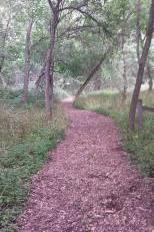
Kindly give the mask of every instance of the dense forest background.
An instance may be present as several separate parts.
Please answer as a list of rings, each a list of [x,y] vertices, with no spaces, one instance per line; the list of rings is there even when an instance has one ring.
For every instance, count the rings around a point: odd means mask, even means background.
[[[150,0],[132,1],[122,1],[118,0],[114,1],[58,1],[57,12],[52,9],[47,1],[13,1],[1,1],[1,22],[0,26],[1,36],[0,67],[0,76],[1,86],[5,87],[22,88],[25,82],[25,95],[23,101],[27,101],[27,84],[30,88],[35,88],[36,81],[38,86],[42,86],[45,78],[43,78],[44,65],[51,43],[54,43],[54,54],[51,63],[54,62],[54,68],[51,68],[54,73],[54,80],[55,92],[59,95],[74,95],[80,85],[96,64],[100,61],[102,56],[106,54],[99,69],[94,75],[92,86],[93,89],[98,89],[111,88],[119,91],[124,92],[133,88],[136,79],[138,68],[138,62],[145,40],[146,30],[148,21],[150,4]],[[154,46],[152,42],[145,70],[143,81],[143,86],[152,90],[152,85],[154,54]],[[50,33],[54,33],[54,41],[50,41],[52,38]],[[57,21],[55,19],[57,13]]]

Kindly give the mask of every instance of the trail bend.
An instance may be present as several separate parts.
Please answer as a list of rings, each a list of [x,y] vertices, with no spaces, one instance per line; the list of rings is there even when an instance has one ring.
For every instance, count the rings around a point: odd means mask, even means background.
[[[49,158],[42,168],[37,174],[33,176],[29,197],[24,212],[18,219],[19,231],[22,232],[154,232],[154,227],[152,213],[152,204],[153,200],[152,189],[152,179],[148,178],[143,178],[134,166],[130,162],[127,155],[122,149],[119,140],[118,131],[115,124],[109,117],[105,117],[96,113],[83,110],[74,109],[70,103],[63,103],[65,110],[70,122],[70,125],[66,132],[66,137],[57,147],[54,151],[49,152]]]

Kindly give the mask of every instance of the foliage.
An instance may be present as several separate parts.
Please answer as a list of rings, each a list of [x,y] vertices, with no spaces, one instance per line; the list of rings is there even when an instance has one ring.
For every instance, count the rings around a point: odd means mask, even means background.
[[[129,95],[125,103],[122,102],[122,98],[120,94],[108,92],[104,92],[100,93],[95,93],[88,95],[84,97],[80,97],[75,103],[76,108],[92,110],[107,116],[111,116],[118,124],[120,126],[123,137],[124,148],[129,152],[132,159],[146,175],[150,176],[154,176],[154,143],[153,145],[154,137],[154,115],[150,113],[144,113],[144,121],[143,123],[144,127],[142,131],[137,131],[137,128],[135,132],[130,132],[128,128],[128,109],[130,100]],[[141,97],[145,105],[152,106],[154,105],[154,92],[149,93],[145,91],[141,93]]]
[[[123,70],[123,66],[121,50],[122,37],[121,32],[124,25],[127,30],[124,36],[125,42],[125,48],[128,83],[128,87],[133,87],[137,70],[136,47],[136,2],[127,0],[102,1],[90,1],[83,9],[92,16],[90,17],[77,11],[67,11],[62,13],[58,28],[55,47],[55,76],[61,74],[64,80],[69,77],[73,78],[74,82],[79,79],[84,78],[98,61],[103,52],[111,42],[115,49],[112,56],[108,56],[103,64],[101,77],[104,86],[104,81],[111,85],[121,90],[123,87],[123,81],[122,76]],[[1,4],[0,29],[1,33],[0,46],[0,67],[1,65],[1,60],[4,54],[5,59],[0,75],[0,84],[7,85],[16,85],[23,82],[24,64],[24,59],[25,39],[28,21],[33,17],[34,23],[32,32],[31,51],[31,60],[30,77],[38,76],[43,65],[46,53],[49,43],[49,21],[51,17],[51,12],[47,1],[40,0],[38,1],[31,1],[8,0]],[[149,0],[141,0],[141,31],[143,38],[145,35],[145,29],[147,24],[149,5]],[[149,59],[150,65],[153,66],[153,47],[152,45]],[[80,1],[65,1],[64,7],[70,4],[79,4]],[[10,16],[11,20],[9,24],[8,31],[6,26]],[[5,44],[3,41],[5,33],[7,34]],[[147,73],[145,73],[145,79],[147,79]],[[92,21],[91,17],[96,19]]]
[[[0,12],[0,85],[6,89],[0,88],[0,129],[1,145],[0,156],[1,160],[0,167],[1,171],[0,178],[0,192],[1,214],[0,218],[2,225],[4,231],[13,231],[13,224],[12,224],[22,208],[28,189],[28,182],[30,175],[37,171],[43,162],[49,149],[54,147],[59,139],[63,136],[66,123],[62,112],[60,108],[54,108],[55,114],[51,123],[47,124],[44,117],[43,107],[44,103],[44,93],[42,92],[37,95],[32,91],[29,92],[28,104],[21,106],[21,90],[14,91],[7,88],[8,86],[17,88],[18,84],[23,84],[24,68],[24,53],[25,49],[27,25],[30,20],[34,22],[32,32],[30,47],[30,78],[34,84],[38,77],[44,63],[50,40],[49,31],[49,23],[53,13],[49,6],[48,1],[38,0],[8,0],[1,1]],[[61,9],[55,41],[54,62],[54,93],[56,97],[60,99],[74,93],[87,75],[98,62],[103,53],[112,44],[113,48],[112,53],[107,55],[100,72],[96,74],[105,87],[112,87],[115,89],[123,90],[124,85],[123,77],[124,65],[122,53],[122,41],[124,38],[123,51],[125,55],[126,71],[128,82],[128,90],[135,86],[134,85],[138,65],[136,57],[136,23],[137,17],[135,0],[85,1],[67,1],[62,1],[60,7],[66,8],[64,11]],[[130,102],[130,98],[124,103],[118,93],[103,93],[91,94],[87,97],[82,97],[75,103],[76,107],[89,109],[108,116],[112,116],[121,126],[124,135],[125,147],[132,153],[134,153],[133,158],[140,166],[143,171],[149,175],[153,175],[153,148],[152,141],[153,131],[152,122],[154,117],[145,113],[144,124],[144,133],[130,133],[128,130],[127,119],[128,109]],[[143,39],[145,36],[145,31],[147,24],[149,6],[150,0],[141,0],[141,12],[140,29]],[[154,44],[152,44],[148,62],[151,68],[151,77],[153,74],[153,70],[154,58],[153,54]],[[153,94],[144,93],[144,97],[145,104],[149,105],[149,100],[151,101]],[[146,69],[145,78],[149,77]],[[76,11],[68,7],[76,7]]]

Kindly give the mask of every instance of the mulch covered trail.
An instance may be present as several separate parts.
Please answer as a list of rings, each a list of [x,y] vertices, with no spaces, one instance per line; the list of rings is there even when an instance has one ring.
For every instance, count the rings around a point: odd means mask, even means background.
[[[44,166],[42,170],[33,177],[29,198],[23,213],[18,219],[19,231],[24,232],[150,232],[154,231],[152,213],[152,179],[148,178],[143,178],[137,170],[129,161],[128,155],[122,149],[119,142],[119,137],[116,126],[110,118],[91,112],[74,109],[71,104],[66,103],[65,108],[70,120],[70,125],[67,131],[65,140],[61,142],[55,150],[49,154],[49,159]]]

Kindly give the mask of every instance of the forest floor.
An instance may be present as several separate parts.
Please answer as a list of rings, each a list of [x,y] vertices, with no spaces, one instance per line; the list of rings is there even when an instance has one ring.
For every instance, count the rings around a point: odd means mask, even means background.
[[[63,140],[53,152],[49,153],[49,158],[42,169],[32,178],[31,188],[24,212],[18,219],[19,231],[22,232],[114,232],[154,232],[154,224],[152,216],[153,210],[152,178],[143,177],[137,169],[129,160],[129,155],[122,150],[118,130],[111,118],[100,115],[96,113],[83,110],[74,109],[70,103],[63,103],[65,110],[68,115],[70,121],[70,125],[66,133],[65,140]]]

